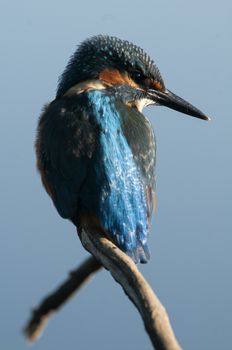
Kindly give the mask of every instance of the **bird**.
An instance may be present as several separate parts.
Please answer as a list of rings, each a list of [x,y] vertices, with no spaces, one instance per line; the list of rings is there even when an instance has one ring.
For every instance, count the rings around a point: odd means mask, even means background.
[[[110,240],[136,263],[147,263],[150,257],[147,240],[151,225],[151,220],[155,205],[155,179],[156,145],[154,132],[150,122],[142,113],[143,108],[149,105],[165,106],[188,115],[205,120],[210,120],[204,113],[166,88],[158,67],[143,49],[129,41],[106,35],[96,35],[82,42],[71,57],[62,75],[60,76],[56,95],[53,101],[44,106],[39,119],[35,146],[36,150],[37,165],[44,187],[61,217],[70,220],[76,227],[78,232],[84,227],[100,230]]]

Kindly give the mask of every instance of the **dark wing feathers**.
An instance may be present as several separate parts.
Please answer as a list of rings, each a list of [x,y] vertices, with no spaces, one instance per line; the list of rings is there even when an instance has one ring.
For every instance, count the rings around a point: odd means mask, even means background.
[[[50,105],[46,106],[40,118],[38,129],[36,145],[37,161],[39,171],[40,171],[43,183],[47,191],[52,198],[55,205],[60,215],[65,218],[71,218],[76,215],[78,204],[78,195],[82,184],[85,179],[89,162],[93,154],[95,147],[97,130],[81,107],[83,101],[78,97],[71,97],[53,101]]]
[[[155,207],[155,173],[156,151],[156,147],[155,136],[151,125],[148,119],[141,113],[137,110],[119,102],[117,102],[117,108],[120,113],[122,120],[122,125],[124,134],[131,149],[132,149],[133,155],[138,167],[140,168],[145,188],[146,195],[148,206],[148,210],[147,214],[149,222]]]
[[[148,119],[141,113],[137,109],[127,106],[121,102],[117,102],[116,106],[121,115],[123,131],[129,145],[132,150],[134,158],[143,175],[143,181],[152,188],[156,187],[155,186],[155,172],[156,150],[156,146],[154,133],[151,125]]]

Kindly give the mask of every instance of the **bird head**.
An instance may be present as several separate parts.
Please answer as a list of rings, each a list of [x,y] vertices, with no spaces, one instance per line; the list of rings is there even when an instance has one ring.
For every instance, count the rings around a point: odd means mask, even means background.
[[[146,52],[141,48],[127,41],[119,39],[115,37],[98,35],[84,41],[78,48],[70,60],[65,70],[60,79],[57,92],[57,98],[62,96],[73,87],[85,82],[97,81],[102,88],[112,89],[129,105],[136,108],[141,111],[147,105],[155,104],[168,107],[183,113],[205,120],[209,119],[205,114],[195,107],[166,88],[158,68]]]

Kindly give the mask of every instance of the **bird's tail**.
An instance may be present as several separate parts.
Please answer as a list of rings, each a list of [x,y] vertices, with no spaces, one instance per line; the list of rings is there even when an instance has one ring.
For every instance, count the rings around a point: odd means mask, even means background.
[[[132,231],[126,229],[122,226],[120,231],[110,231],[113,233],[114,243],[132,259],[136,264],[140,263],[145,264],[150,260],[150,254],[147,243],[148,228],[138,224],[137,225],[136,229]]]
[[[138,241],[137,244],[137,245],[134,249],[130,251],[126,251],[126,254],[130,256],[137,265],[137,263],[141,263],[143,264],[148,262],[150,258],[150,254],[149,249],[147,243],[144,244]]]
[[[125,233],[121,232],[120,233],[115,235],[115,242],[118,247],[124,251],[127,255],[131,257],[133,261],[137,264],[139,263],[143,263],[143,264],[148,262],[150,258],[150,254],[149,249],[147,243],[147,231],[145,232],[142,230],[137,228],[136,232]]]

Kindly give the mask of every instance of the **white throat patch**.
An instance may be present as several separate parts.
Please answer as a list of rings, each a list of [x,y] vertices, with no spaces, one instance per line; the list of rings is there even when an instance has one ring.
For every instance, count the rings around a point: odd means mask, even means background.
[[[143,99],[137,100],[136,99],[135,104],[137,108],[140,111],[138,112],[142,112],[143,108],[149,105],[154,105],[155,103],[154,101],[146,98],[141,98]]]

